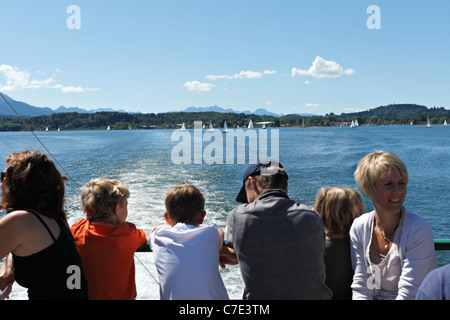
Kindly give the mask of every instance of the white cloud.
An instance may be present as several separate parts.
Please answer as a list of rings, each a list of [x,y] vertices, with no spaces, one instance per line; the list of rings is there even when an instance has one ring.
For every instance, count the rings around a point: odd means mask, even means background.
[[[365,111],[357,108],[348,107],[344,107],[343,110],[350,113],[357,112],[358,112]]]
[[[305,106],[305,107],[310,108],[319,108],[330,107],[330,105],[326,105],[314,103],[307,103]]]
[[[84,90],[83,88],[78,86],[79,87],[68,86],[66,87],[62,87],[61,90],[64,93],[80,93],[85,92],[85,88]]]
[[[206,79],[210,80],[227,79],[258,79],[262,77],[264,75],[271,75],[276,73],[278,71],[274,70],[255,71],[245,70],[247,71],[242,71],[233,75],[225,75],[227,74],[219,75],[208,75],[207,74]]]
[[[333,61],[329,61],[324,59],[319,56],[317,56],[313,62],[311,67],[307,70],[302,69],[292,68],[291,72],[291,76],[312,76],[316,78],[332,78],[339,77],[342,75],[350,75],[354,74],[354,70],[350,68],[344,70],[339,64]]]
[[[265,75],[270,75],[275,74],[278,72],[275,70],[264,70],[263,73]]]
[[[31,78],[31,74],[29,72],[20,70],[16,67],[11,66],[7,65],[0,65],[0,73],[3,73],[3,75],[6,80],[6,85],[0,85],[0,91],[15,91],[27,89],[35,89],[46,88],[57,89],[64,93],[70,93],[68,92],[79,93],[93,91],[99,91],[99,88],[86,88],[69,86],[65,86],[61,84],[55,84],[56,80],[52,77],[42,80],[36,80]],[[58,69],[55,69],[55,72],[62,72]]]
[[[245,71],[241,71],[241,72],[230,77],[227,78],[230,79],[244,79],[242,78],[250,79],[261,78],[263,74],[261,73],[263,72]]]
[[[204,92],[211,91],[212,87],[214,87],[214,85],[209,83],[202,83],[196,80],[192,81],[189,81],[183,84],[183,87],[187,88],[188,91],[197,91]]]
[[[97,88],[83,88],[79,86],[76,87],[72,86],[64,86],[60,84],[56,84],[58,85],[51,86],[51,88],[58,89],[59,89],[64,93],[74,93],[93,92],[97,92],[100,90]]]
[[[227,79],[228,76],[226,75],[207,75],[206,78],[208,80],[214,80],[223,79]]]
[[[6,80],[6,85],[0,86],[0,91],[11,91],[23,89],[33,88],[37,88],[45,84],[44,83],[48,84],[54,80],[51,78],[47,79],[40,82],[35,80],[30,81],[30,74],[26,71],[21,71],[18,69],[8,65],[0,65],[0,72],[2,72]]]
[[[311,82],[309,80],[305,80],[304,84],[307,85],[309,85]]]

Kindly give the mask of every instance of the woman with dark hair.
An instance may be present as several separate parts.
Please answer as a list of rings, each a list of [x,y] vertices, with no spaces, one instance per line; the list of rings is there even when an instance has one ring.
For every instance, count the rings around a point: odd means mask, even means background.
[[[7,157],[5,171],[1,173],[1,182],[0,187],[2,192],[1,205],[8,212],[0,221],[0,259],[7,256],[0,272],[0,291],[15,280],[19,285],[28,288],[28,299],[88,299],[87,284],[82,267],[81,260],[77,250],[67,222],[64,207],[65,180],[50,159],[40,151],[25,151],[18,153],[12,153]]]

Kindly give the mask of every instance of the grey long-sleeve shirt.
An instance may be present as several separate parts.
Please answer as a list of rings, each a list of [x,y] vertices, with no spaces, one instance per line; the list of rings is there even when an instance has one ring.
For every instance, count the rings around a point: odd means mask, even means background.
[[[244,299],[330,299],[332,294],[330,290],[325,284],[324,245],[324,230],[322,222],[318,214],[312,207],[297,203],[289,198],[284,190],[270,189],[260,194],[255,201],[249,204],[240,205],[230,212],[227,221],[227,241],[232,243],[237,255],[243,279],[245,283]]]

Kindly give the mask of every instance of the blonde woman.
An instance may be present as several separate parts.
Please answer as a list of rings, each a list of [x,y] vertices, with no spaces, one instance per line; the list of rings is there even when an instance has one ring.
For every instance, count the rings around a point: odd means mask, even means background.
[[[425,276],[437,266],[435,255],[432,230],[427,220],[410,211],[403,206],[407,191],[408,173],[405,165],[399,157],[389,152],[383,151],[375,151],[361,159],[354,174],[356,183],[360,185],[362,190],[372,201],[375,210],[355,219],[350,231],[352,256],[352,262],[355,273],[352,285],[354,299],[402,300],[415,298],[418,289]]]
[[[333,292],[332,300],[350,300],[352,297],[351,285],[353,277],[353,271],[351,263],[350,250],[350,242],[349,231],[354,219],[362,215],[365,211],[364,201],[361,194],[356,190],[350,188],[340,187],[324,187],[319,190],[316,197],[315,208],[321,218],[326,231],[325,248],[326,284]]]

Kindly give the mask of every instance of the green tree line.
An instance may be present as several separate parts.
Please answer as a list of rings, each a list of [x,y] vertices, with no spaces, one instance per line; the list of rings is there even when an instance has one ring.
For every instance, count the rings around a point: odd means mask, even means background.
[[[45,116],[22,118],[31,129],[38,131],[47,129],[52,130],[93,130],[105,129],[109,126],[112,130],[135,129],[164,128],[175,128],[179,127],[184,123],[187,128],[193,127],[195,121],[201,121],[208,127],[210,120],[215,128],[223,127],[225,120],[229,128],[247,126],[250,120],[254,122],[265,121],[273,121],[275,126],[279,126],[279,119],[271,117],[263,117],[256,115],[239,114],[235,113],[203,112],[179,112],[155,114],[154,113],[144,114],[135,114],[116,112],[78,113],[70,112],[72,113],[57,113]],[[0,131],[16,131],[27,130],[22,121],[17,118],[0,118]]]
[[[411,105],[390,105],[356,113],[345,113],[338,115],[331,113],[324,116],[301,116],[296,114],[283,116],[279,118],[275,117],[239,113],[199,112],[175,112],[155,114],[151,113],[144,114],[140,113],[136,114],[117,112],[79,113],[72,112],[66,113],[56,113],[51,115],[25,118],[23,119],[31,129],[37,131],[46,129],[53,130],[103,130],[109,126],[112,130],[158,128],[178,128],[183,122],[188,128],[193,126],[194,121],[201,121],[208,127],[210,120],[215,128],[222,128],[226,120],[228,128],[239,127],[246,127],[251,119],[254,123],[264,121],[273,121],[272,126],[301,126],[303,121],[306,126],[328,126],[347,125],[357,118],[359,125],[395,125],[410,124],[425,124],[428,118],[432,124],[442,124],[447,118],[450,122],[450,111],[443,108],[427,108],[423,106]],[[0,118],[0,131],[20,131],[27,130],[20,119],[14,118]]]

